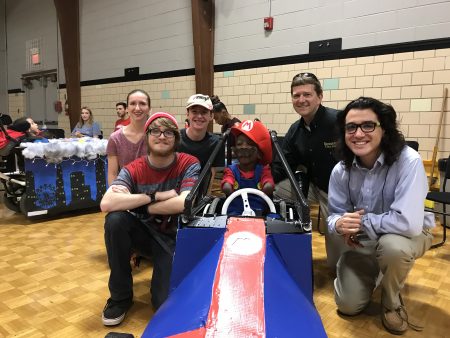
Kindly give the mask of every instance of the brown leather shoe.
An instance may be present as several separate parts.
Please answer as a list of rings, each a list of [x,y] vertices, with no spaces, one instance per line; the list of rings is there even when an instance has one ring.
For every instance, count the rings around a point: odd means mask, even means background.
[[[396,335],[400,335],[404,334],[409,327],[416,331],[422,331],[423,327],[414,324],[409,321],[408,316],[406,310],[403,305],[395,310],[389,310],[384,308],[381,316],[383,325],[386,329],[389,332]],[[402,304],[403,303],[401,299]]]
[[[382,322],[387,331],[393,334],[400,335],[404,334],[408,328],[408,324],[407,315],[405,310],[401,305],[398,309],[391,311],[393,310],[384,309],[382,313]]]

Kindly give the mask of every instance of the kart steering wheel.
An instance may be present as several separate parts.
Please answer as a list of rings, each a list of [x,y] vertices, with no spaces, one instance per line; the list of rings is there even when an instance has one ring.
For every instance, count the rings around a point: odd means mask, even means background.
[[[270,212],[274,214],[276,213],[276,209],[274,204],[270,198],[266,194],[261,191],[257,189],[251,188],[244,188],[235,191],[230,195],[228,197],[225,201],[222,208],[221,213],[222,215],[226,215],[230,204],[233,200],[239,196],[242,196],[244,210],[243,211],[242,216],[255,216],[255,212],[250,208],[250,202],[249,204],[248,194],[256,195],[262,198],[266,202],[270,209]]]

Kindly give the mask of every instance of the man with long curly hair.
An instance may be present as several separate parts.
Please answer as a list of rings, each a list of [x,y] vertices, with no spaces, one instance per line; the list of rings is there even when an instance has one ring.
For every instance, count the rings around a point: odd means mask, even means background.
[[[402,334],[410,327],[419,331],[420,328],[410,323],[400,293],[416,259],[422,256],[431,247],[432,237],[430,230],[434,225],[434,219],[432,214],[424,212],[424,201],[428,191],[427,180],[421,157],[416,151],[406,145],[404,138],[397,125],[396,113],[393,107],[372,98],[361,97],[351,102],[338,116],[337,121],[339,129],[338,149],[343,160],[334,167],[330,179],[328,200],[330,215],[328,219],[329,231],[341,235],[343,240],[351,249],[342,254],[337,264],[337,276],[334,283],[335,291],[335,299],[340,313],[346,315],[356,315],[365,309],[369,303],[378,280],[381,288],[382,322],[387,331],[396,334]]]

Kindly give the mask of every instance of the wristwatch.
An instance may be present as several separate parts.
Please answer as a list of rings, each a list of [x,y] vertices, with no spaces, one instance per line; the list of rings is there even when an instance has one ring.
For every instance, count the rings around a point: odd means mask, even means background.
[[[157,193],[153,192],[148,193],[147,191],[146,195],[150,197],[150,201],[149,204],[151,204],[155,202],[156,202],[156,194]]]

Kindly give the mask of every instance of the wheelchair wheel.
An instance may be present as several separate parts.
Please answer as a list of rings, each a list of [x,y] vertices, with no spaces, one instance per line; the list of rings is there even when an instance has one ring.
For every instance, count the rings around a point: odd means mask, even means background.
[[[26,203],[26,199],[27,197],[26,193],[23,193],[20,199],[19,204],[19,208],[21,213],[25,215],[27,215]]]
[[[23,186],[19,184],[9,181],[4,184],[6,194],[15,198],[20,197],[25,191],[27,189]],[[11,178],[15,178],[17,177],[13,177]]]
[[[4,203],[7,208],[15,212],[21,212],[19,204],[19,202],[15,196],[11,196],[5,193],[4,196]]]

